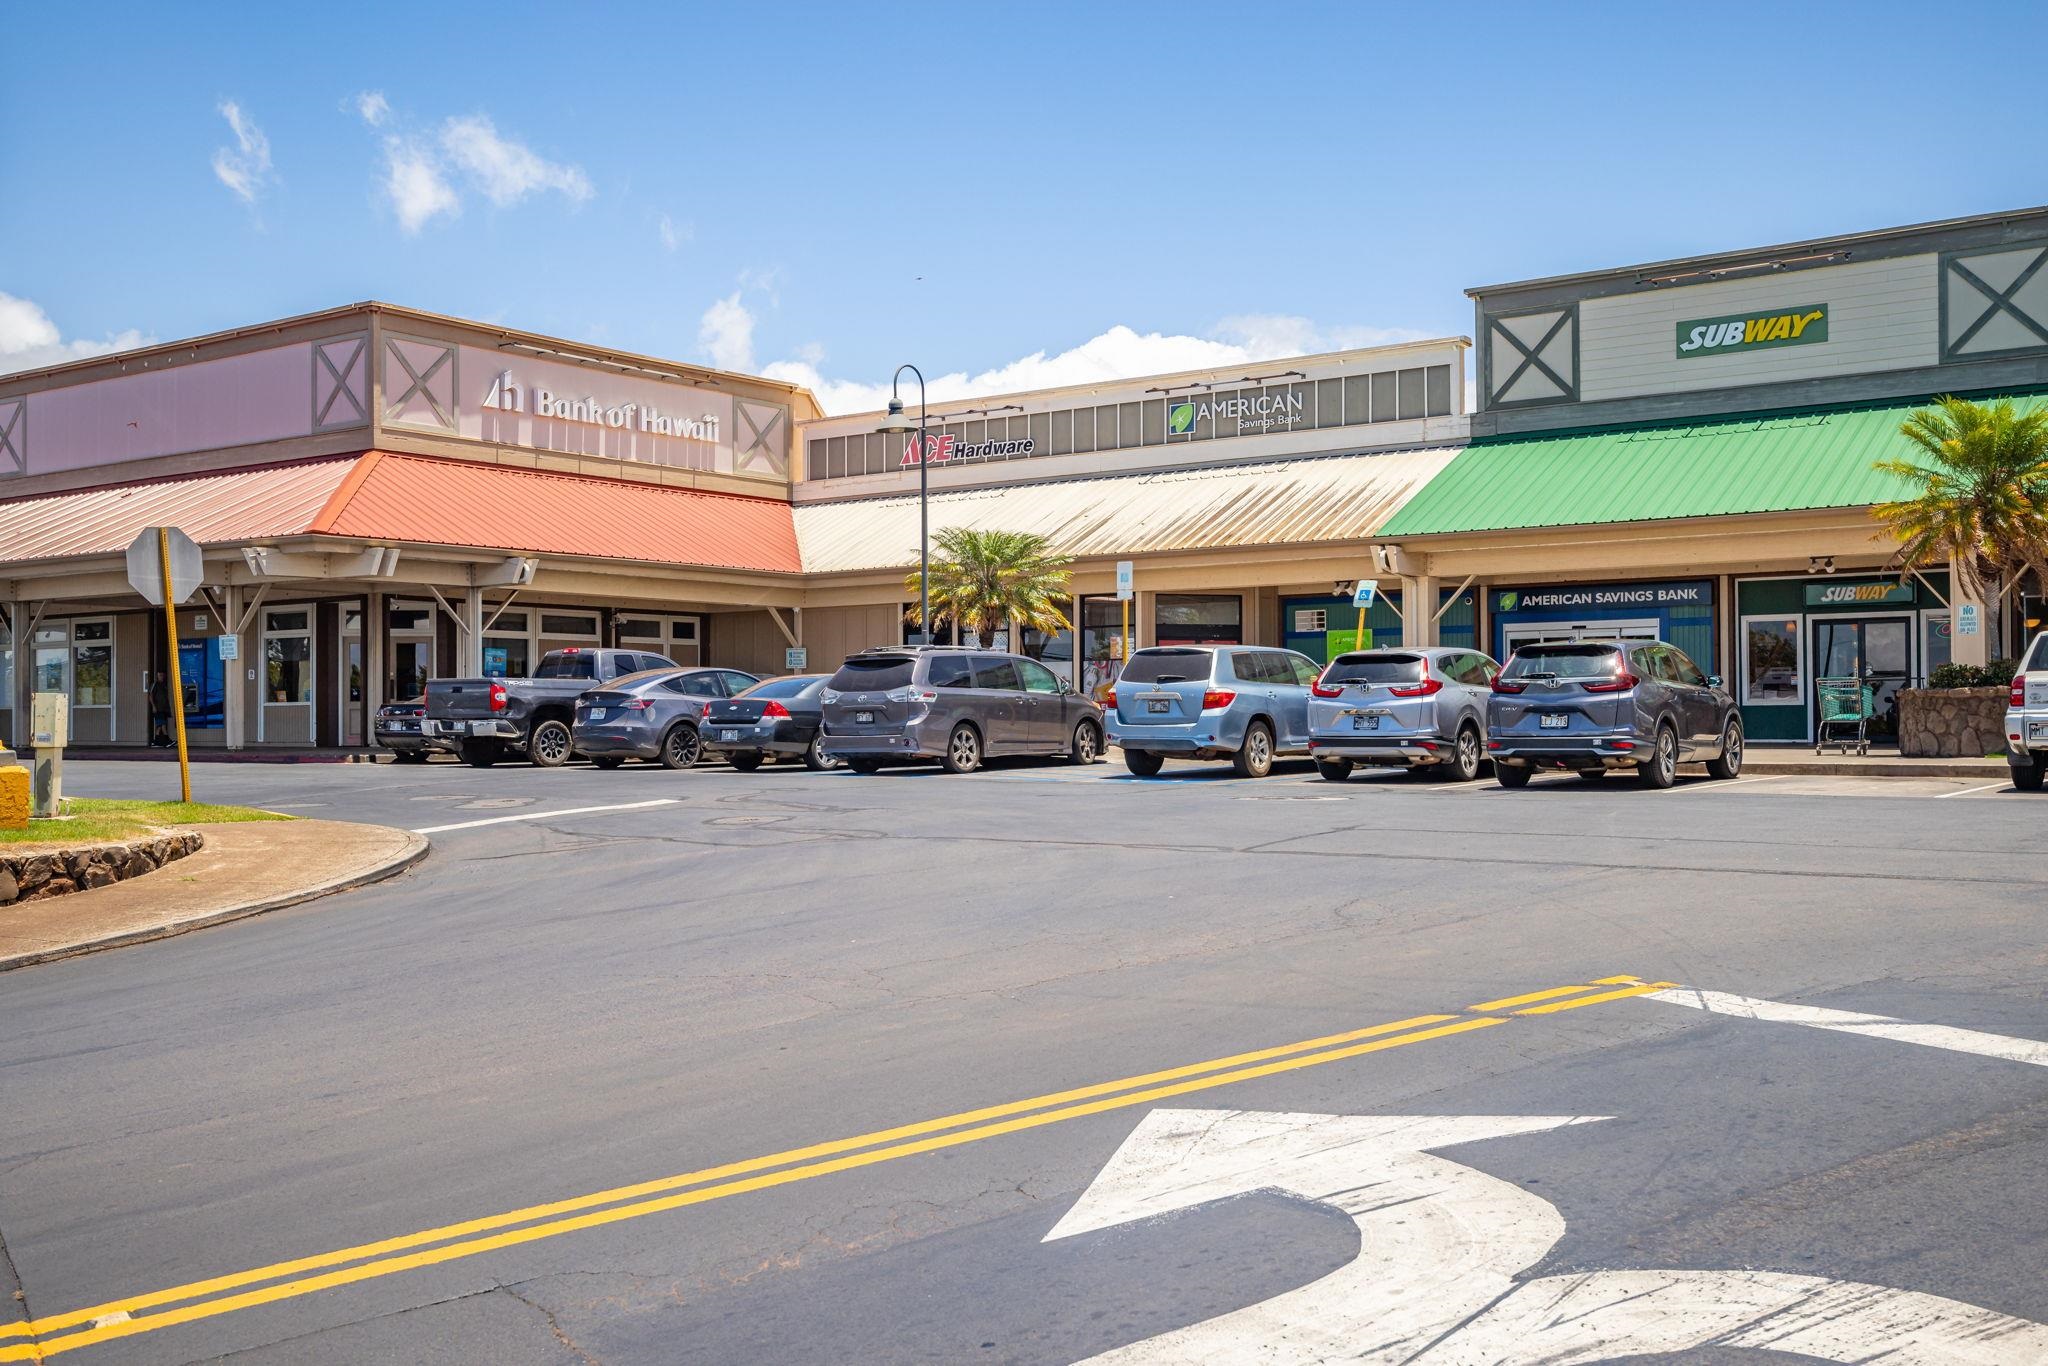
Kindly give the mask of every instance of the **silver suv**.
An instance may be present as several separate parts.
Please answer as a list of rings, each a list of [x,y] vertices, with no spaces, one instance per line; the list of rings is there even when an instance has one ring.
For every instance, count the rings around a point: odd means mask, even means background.
[[[2027,656],[2011,682],[2009,708],[2005,714],[2006,750],[2013,785],[2021,791],[2041,791],[2048,776],[2048,631],[2036,635]]]
[[[1150,646],[1133,652],[1106,703],[1111,743],[1121,747],[1127,769],[1141,778],[1158,774],[1166,757],[1207,760],[1228,758],[1239,776],[1264,777],[1276,757],[1308,752],[1308,689],[1317,677],[1317,666],[1302,654],[1266,646]]]
[[[1476,778],[1482,767],[1490,685],[1500,668],[1491,658],[1474,650],[1445,647],[1374,650],[1344,653],[1330,663],[1310,692],[1310,750],[1324,779],[1345,780],[1356,765],[1399,766],[1418,772],[1437,771],[1460,783]]]
[[[822,757],[844,761],[855,773],[872,774],[891,761],[937,759],[949,773],[972,773],[988,758],[1009,755],[1057,755],[1079,764],[1094,763],[1103,751],[1102,711],[1037,661],[1008,653],[945,647],[875,648],[847,658],[820,693],[823,718]]]
[[[1730,780],[1741,771],[1744,730],[1733,699],[1718,677],[1707,677],[1681,650],[1660,642],[1577,641],[1534,644],[1518,649],[1494,681],[1488,715],[1488,748],[1501,787],[1526,787],[1537,768],[1563,768],[1595,780],[1616,768],[1633,767],[1646,787],[1667,788],[1674,784],[1677,763],[1704,760],[1713,777]]]

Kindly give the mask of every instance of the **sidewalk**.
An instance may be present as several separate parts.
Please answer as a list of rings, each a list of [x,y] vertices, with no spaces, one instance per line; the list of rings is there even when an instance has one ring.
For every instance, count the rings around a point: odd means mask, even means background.
[[[2002,757],[1976,758],[1925,758],[1903,757],[1894,749],[1875,751],[1866,756],[1841,754],[1833,749],[1816,756],[1810,743],[1770,747],[1753,741],[1745,750],[1743,772],[1753,775],[1806,775],[1872,777],[1977,777],[1989,782],[2006,776],[2010,768]]]
[[[206,844],[199,852],[140,877],[97,889],[0,908],[0,971],[101,949],[148,941],[277,909],[390,877],[426,855],[429,841],[408,831],[373,825],[313,820],[200,825]]]
[[[374,763],[390,757],[390,751],[372,748],[315,748],[240,750],[188,747],[188,759],[194,763],[257,763],[280,764],[320,763]],[[175,747],[121,746],[71,746],[64,750],[66,760],[118,760],[152,762],[177,762]],[[23,750],[24,757],[33,751]]]

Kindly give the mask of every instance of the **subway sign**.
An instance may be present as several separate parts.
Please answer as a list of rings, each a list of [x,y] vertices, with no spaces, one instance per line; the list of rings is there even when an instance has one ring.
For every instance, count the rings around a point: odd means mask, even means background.
[[[1809,583],[1804,587],[1807,606],[1846,606],[1884,604],[1912,604],[1916,597],[1913,586],[1894,581]]]
[[[1828,305],[1822,303],[1796,306],[1792,308],[1679,321],[1676,325],[1676,354],[1681,359],[1759,350],[1777,347],[1823,343],[1828,340]]]

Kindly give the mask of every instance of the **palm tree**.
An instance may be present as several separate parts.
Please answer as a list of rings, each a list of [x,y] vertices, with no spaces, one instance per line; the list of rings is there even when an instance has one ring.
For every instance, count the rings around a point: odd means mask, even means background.
[[[1909,415],[1899,430],[1916,449],[1916,457],[1875,460],[1874,468],[1893,475],[1918,489],[1911,497],[1875,505],[1872,512],[1900,542],[1899,563],[1904,571],[1955,562],[1965,593],[1986,605],[1989,656],[2003,655],[2000,604],[2010,575],[2031,569],[2048,586],[2048,404],[2021,413],[2009,398],[1985,405],[1950,396]]]
[[[1067,602],[1070,558],[1053,553],[1046,537],[1030,533],[953,527],[939,531],[934,537],[936,552],[931,565],[930,602],[934,621],[951,620],[959,629],[975,631],[985,643],[993,640],[995,632],[1008,629],[1012,619],[1050,634],[1072,628],[1062,605]],[[914,596],[920,592],[920,575],[911,573],[905,587]],[[907,616],[915,620],[915,608]]]

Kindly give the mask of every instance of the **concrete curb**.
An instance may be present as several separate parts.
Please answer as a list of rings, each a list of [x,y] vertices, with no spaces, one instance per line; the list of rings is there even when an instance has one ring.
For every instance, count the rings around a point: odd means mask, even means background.
[[[1831,762],[1824,757],[1790,758],[1764,757],[1752,750],[1746,757],[1743,770],[1746,775],[1824,776],[1893,778],[1913,777],[1979,778],[1985,781],[1996,781],[2007,776],[2010,767],[2002,761],[1921,759],[1858,760],[1849,762]]]
[[[341,892],[383,881],[416,865],[430,852],[431,843],[426,837],[404,830],[407,840],[401,852],[377,865],[328,882],[281,895],[239,904],[185,919],[41,951],[0,958],[0,973],[109,949],[158,940],[293,906]]]

